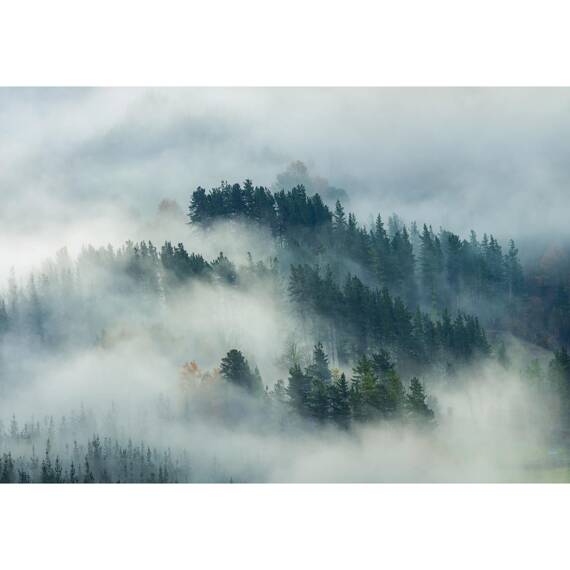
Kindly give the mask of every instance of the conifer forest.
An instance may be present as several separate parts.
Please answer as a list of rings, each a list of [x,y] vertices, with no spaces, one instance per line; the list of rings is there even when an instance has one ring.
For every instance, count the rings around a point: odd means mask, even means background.
[[[461,160],[439,165],[435,184],[428,181],[427,167],[412,177],[413,163],[428,159],[412,148],[406,163],[351,163],[357,138],[346,132],[346,164],[325,168],[326,160],[299,162],[307,147],[269,173],[258,168],[261,161],[276,161],[271,149],[242,150],[232,137],[261,137],[262,129],[228,134],[220,124],[186,117],[145,118],[144,114],[107,123],[97,138],[86,129],[81,142],[62,143],[68,123],[57,132],[49,165],[43,150],[19,163],[17,142],[8,148],[8,172],[29,168],[30,203],[11,198],[0,249],[0,445],[0,483],[478,482],[570,481],[570,243],[553,218],[552,237],[498,221],[526,217],[496,189],[476,204],[439,197],[436,188],[448,175],[460,186]],[[70,187],[81,212],[64,200],[49,203],[59,183]],[[371,183],[367,194],[360,181],[382,165],[398,173]],[[162,160],[157,179],[132,174],[139,164]],[[202,153],[191,177],[183,167],[179,150]],[[24,109],[43,108],[34,94],[15,90]],[[214,149],[221,144],[244,160],[213,160]],[[362,154],[387,151],[362,123],[362,130],[376,146],[362,148]],[[98,202],[90,195],[104,185],[121,189]],[[421,184],[437,198],[437,208],[426,208]],[[60,100],[48,103],[69,113],[79,113]],[[326,136],[306,135],[326,149]],[[16,178],[2,174],[0,181],[7,189]],[[555,207],[567,218],[567,197]],[[33,184],[49,179],[41,197]],[[85,94],[85,112],[94,104]],[[341,136],[333,124],[329,136]],[[330,180],[320,177],[317,162]],[[502,170],[496,185],[509,176]]]

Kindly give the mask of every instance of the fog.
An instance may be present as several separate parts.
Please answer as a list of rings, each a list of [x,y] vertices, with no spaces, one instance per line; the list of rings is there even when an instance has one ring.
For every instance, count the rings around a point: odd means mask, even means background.
[[[278,284],[259,277],[244,287],[194,282],[179,289],[167,302],[149,303],[145,296],[124,290],[115,273],[89,261],[88,248],[120,247],[128,240],[178,243],[212,261],[222,251],[237,267],[274,258],[277,247],[269,231],[235,222],[221,223],[206,231],[187,223],[186,210],[192,189],[247,179],[277,189],[299,174],[288,165],[299,160],[306,164],[305,183],[332,199],[340,195],[365,223],[376,211],[447,228],[466,236],[469,229],[524,240],[566,239],[568,235],[564,198],[570,177],[565,141],[570,124],[569,90],[505,89],[4,89],[0,90],[0,190],[4,202],[0,214],[0,297],[9,300],[11,271],[21,291],[29,291],[31,273],[64,285],[64,265],[72,272],[72,286],[49,291],[57,348],[11,335],[1,347],[0,415],[6,432],[13,413],[22,424],[88,412],[90,423],[50,443],[63,457],[73,441],[98,435],[167,449],[189,461],[191,475],[181,474],[181,480],[228,482],[421,482],[541,480],[539,466],[549,464],[557,411],[550,401],[521,380],[520,371],[538,356],[545,365],[550,353],[512,340],[509,350],[514,364],[507,370],[494,362],[466,369],[455,387],[434,373],[423,378],[436,412],[436,427],[426,432],[409,425],[369,425],[347,432],[329,426],[321,430],[266,403],[216,383],[209,393],[209,377],[217,378],[221,357],[238,347],[259,371],[269,392],[289,374],[284,354],[292,338],[306,360],[315,342],[286,299],[286,266]],[[184,375],[193,360],[201,371],[192,382]],[[224,413],[211,409],[215,399],[231,403]],[[40,456],[49,436],[44,431],[37,441]],[[351,375],[350,365],[339,370]],[[30,454],[23,443],[19,452]]]
[[[542,479],[542,469],[553,465],[547,451],[553,447],[556,410],[543,394],[521,381],[520,370],[537,356],[545,363],[548,353],[511,338],[508,350],[516,364],[507,371],[495,362],[465,370],[455,384],[434,375],[424,378],[437,416],[437,427],[427,431],[412,426],[384,424],[355,427],[350,433],[330,426],[320,429],[293,416],[292,412],[223,385],[217,370],[222,355],[237,345],[260,371],[268,390],[288,374],[283,352],[292,337],[307,357],[314,342],[282,297],[276,295],[271,283],[260,279],[242,288],[196,282],[177,291],[167,304],[147,304],[144,297],[116,289],[117,275],[99,266],[59,256],[42,266],[53,273],[69,263],[79,269],[77,290],[91,295],[92,310],[84,311],[77,297],[76,313],[55,321],[70,337],[55,351],[26,340],[11,338],[2,347],[1,359],[5,364],[0,403],[0,413],[6,434],[13,414],[21,426],[26,422],[41,422],[44,430],[31,444],[19,443],[14,447],[0,437],[1,451],[42,456],[44,446],[66,458],[70,448],[93,437],[112,438],[174,454],[178,480],[200,482],[404,482],[533,481]],[[196,228],[182,228],[199,251],[210,257],[221,248],[242,253],[237,262],[246,264],[245,250],[261,256],[273,254],[272,241],[260,230],[234,223],[221,223],[206,233]],[[61,420],[77,427],[70,433],[59,427]],[[188,365],[195,361],[200,372],[188,374]],[[164,230],[158,222],[146,229]],[[86,412],[89,421],[77,419]],[[343,369],[350,376],[350,366]]]
[[[40,248],[50,237],[61,246],[80,238],[101,239],[102,232],[114,239],[127,217],[150,214],[162,198],[176,199],[184,208],[191,192],[198,184],[208,188],[223,180],[240,181],[250,177],[257,184],[271,185],[292,160],[303,160],[313,174],[348,192],[354,209],[363,217],[372,209],[464,232],[471,228],[511,237],[543,235],[546,229],[567,237],[566,213],[558,205],[564,200],[569,180],[566,140],[570,125],[568,89],[387,89],[249,89],[3,89],[0,93],[0,136],[3,151],[0,160],[0,189],[3,198],[2,221],[3,244],[9,237],[13,247]],[[36,242],[28,240],[31,231],[38,237]]]

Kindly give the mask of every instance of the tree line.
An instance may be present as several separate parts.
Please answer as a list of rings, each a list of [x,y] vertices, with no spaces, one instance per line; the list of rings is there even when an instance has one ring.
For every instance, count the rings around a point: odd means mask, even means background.
[[[476,358],[489,356],[491,347],[477,317],[458,312],[453,319],[445,308],[440,319],[434,320],[417,306],[413,313],[398,296],[393,298],[387,288],[373,289],[365,285],[357,276],[348,275],[342,286],[336,283],[329,267],[323,273],[318,266],[293,265],[290,272],[289,291],[291,298],[299,310],[299,316],[313,329],[314,333],[335,349],[339,362],[348,362],[381,347],[395,355],[399,367],[406,367],[418,373],[434,363],[447,363],[458,365],[473,362]]]
[[[191,222],[207,227],[219,220],[245,219],[268,227],[283,246],[291,250],[300,262],[327,262],[335,272],[346,273],[347,261],[358,264],[361,278],[381,288],[385,287],[413,307],[418,304],[440,313],[445,309],[484,313],[489,319],[508,314],[504,306],[512,307],[521,299],[525,284],[517,248],[511,239],[505,253],[495,236],[484,234],[480,241],[473,230],[467,240],[445,229],[436,232],[425,223],[420,229],[415,221],[409,227],[396,215],[389,217],[387,229],[380,213],[371,227],[360,225],[353,213],[347,215],[341,202],[332,211],[317,194],[307,195],[304,186],[299,185],[287,191],[272,192],[247,180],[243,185],[224,183],[208,192],[200,186],[192,195],[188,214]]]
[[[315,421],[318,425],[331,424],[343,429],[369,422],[394,420],[411,423],[424,428],[434,423],[434,413],[427,404],[427,396],[423,385],[417,377],[412,377],[406,390],[388,353],[382,350],[369,356],[361,356],[354,367],[351,379],[347,380],[346,375],[335,369],[331,371],[322,343],[318,343],[314,348],[311,363],[304,368],[297,361],[291,366],[286,385],[283,380],[278,380],[271,391],[266,390],[265,396],[275,404],[285,407],[299,418]],[[239,350],[233,348],[222,360],[220,368],[222,377],[229,383],[257,396],[263,395],[263,382],[257,368],[252,371],[247,360]]]

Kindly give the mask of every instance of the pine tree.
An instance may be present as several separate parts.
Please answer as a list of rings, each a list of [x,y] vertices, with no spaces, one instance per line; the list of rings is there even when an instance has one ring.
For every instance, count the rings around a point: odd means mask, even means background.
[[[313,355],[313,361],[306,371],[307,375],[314,379],[318,379],[326,384],[331,382],[331,373],[328,364],[328,357],[324,351],[322,343],[320,342],[314,346]]]
[[[350,397],[350,389],[344,373],[337,377],[332,384],[330,392],[331,394],[331,418],[337,425],[343,429],[347,429],[350,425],[351,414]]]
[[[15,483],[15,468],[14,461],[12,457],[10,452],[4,453],[0,459],[0,483]]]
[[[237,279],[237,272],[234,264],[221,252],[220,252],[219,256],[212,262],[211,266],[213,270],[215,275],[223,282],[231,284],[235,283]]]
[[[434,415],[433,411],[426,405],[426,395],[423,386],[417,377],[413,377],[411,380],[405,403],[407,415],[408,419],[419,424],[433,422]]]
[[[253,372],[251,390],[253,393],[260,394],[263,392],[263,381],[258,367],[256,365]]]
[[[351,415],[354,421],[361,422],[365,420],[366,416],[364,410],[364,406],[360,383],[360,379],[357,377],[353,377],[351,382],[350,391],[350,399]]]
[[[95,482],[95,478],[91,470],[87,455],[86,457],[85,455],[85,471],[83,481],[83,483],[93,483]]]
[[[387,404],[387,392],[386,387],[380,384],[378,379],[374,372],[372,362],[366,356],[362,356],[353,370],[353,380],[358,385],[361,399],[362,408],[361,412],[364,419],[372,419],[380,417],[386,412]]]
[[[241,352],[236,349],[231,349],[221,361],[220,370],[221,374],[227,381],[236,386],[242,387],[250,392],[259,394],[263,391],[263,387],[259,373],[252,372],[247,361]]]
[[[8,332],[9,328],[9,319],[4,300],[0,298],[0,339]]]
[[[47,440],[45,455],[41,467],[41,483],[55,483],[55,474],[52,465],[50,455],[50,439]]]
[[[69,483],[78,483],[78,479],[74,463],[72,460],[70,467],[69,474]]]
[[[515,246],[514,241],[510,239],[509,244],[509,249],[505,257],[505,271],[507,283],[509,299],[513,299],[513,296],[517,295],[521,292],[523,285],[523,272],[518,256],[518,250]]]
[[[347,225],[346,217],[344,208],[339,200],[337,200],[335,206],[335,210],[333,216],[333,226],[336,232],[341,236],[343,235]]]
[[[386,374],[383,382],[387,392],[386,416],[390,418],[399,418],[402,414],[405,402],[405,391],[399,376],[394,369],[390,369]]]
[[[394,370],[394,365],[389,354],[386,350],[382,349],[372,355],[370,364],[374,372],[379,378],[384,379],[388,373]]]
[[[563,418],[565,422],[570,422],[570,414],[567,412],[570,407],[570,355],[564,346],[559,350],[555,351],[554,358],[550,361],[548,371],[548,381],[560,398],[561,407],[564,412],[565,417]]]
[[[210,218],[207,206],[208,204],[208,198],[206,194],[206,189],[199,187],[193,192],[188,215],[191,221],[195,223],[204,223]]]
[[[380,286],[385,287],[391,286],[394,280],[394,270],[390,241],[387,234],[380,214],[376,217],[374,233],[372,237],[372,262],[373,268]]]
[[[295,363],[291,368],[289,372],[287,391],[292,408],[301,415],[306,415],[307,411],[307,400],[310,389],[310,378],[304,374],[299,364]]]
[[[307,397],[307,408],[311,417],[321,423],[325,422],[329,416],[330,404],[328,388],[324,381],[318,378],[313,378],[310,390]]]

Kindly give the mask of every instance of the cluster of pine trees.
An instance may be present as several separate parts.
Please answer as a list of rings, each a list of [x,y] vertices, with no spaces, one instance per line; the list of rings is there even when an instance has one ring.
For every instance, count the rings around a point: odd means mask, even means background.
[[[476,317],[458,312],[453,320],[445,308],[440,319],[434,321],[428,314],[421,312],[419,307],[412,313],[399,296],[393,298],[387,288],[373,289],[365,285],[357,276],[348,275],[342,287],[337,284],[329,267],[323,276],[318,267],[292,265],[290,274],[289,287],[290,296],[298,308],[300,318],[313,328],[315,334],[327,342],[336,352],[339,362],[348,362],[381,347],[395,355],[398,365],[419,372],[430,364],[441,362],[461,364],[471,362],[476,358],[490,355],[490,347],[484,331]]]
[[[310,417],[321,423],[331,421],[340,427],[346,429],[353,423],[382,420],[406,420],[421,424],[428,424],[434,419],[434,412],[427,406],[425,390],[418,378],[412,377],[407,393],[387,353],[383,350],[369,357],[363,356],[358,360],[349,384],[344,373],[331,374],[327,357],[320,342],[314,349],[313,361],[304,371],[298,363],[291,368],[286,389],[279,382],[273,391],[279,394],[286,393],[290,404],[297,413],[303,417]]]
[[[62,322],[99,323],[103,330],[108,323],[99,312],[98,298],[127,297],[140,300],[140,309],[163,303],[183,285],[197,279],[205,283],[244,287],[258,279],[274,280],[277,295],[280,276],[277,261],[273,259],[267,264],[250,259],[247,265],[238,267],[222,254],[209,262],[200,255],[187,252],[182,243],[174,247],[167,241],[159,251],[151,242],[127,243],[121,248],[86,248],[79,256],[76,273],[64,266],[55,266],[41,275],[38,284],[32,276],[27,291],[12,281],[8,291],[7,302],[0,302],[0,339],[10,334],[27,336],[51,347],[61,345],[72,335],[74,340],[80,337],[76,328],[60,326]],[[484,331],[476,317],[458,312],[452,320],[446,308],[436,321],[417,307],[414,312],[398,297],[393,297],[387,288],[371,288],[355,275],[347,275],[341,287],[329,265],[323,275],[319,266],[291,265],[288,283],[289,298],[298,311],[307,338],[321,339],[333,353],[335,362],[346,365],[371,351],[383,348],[393,354],[399,367],[419,375],[432,364],[458,365],[489,354],[489,346]],[[81,276],[100,274],[114,278],[101,282]]]
[[[417,377],[412,377],[407,392],[388,353],[382,350],[369,356],[361,356],[355,367],[350,381],[336,369],[330,370],[328,357],[321,342],[314,346],[311,364],[304,368],[297,361],[290,367],[287,385],[280,379],[270,392],[266,390],[265,395],[272,403],[292,412],[296,417],[314,421],[319,425],[328,423],[344,429],[367,422],[374,422],[382,420],[394,420],[411,422],[423,428],[434,421],[434,412],[429,408],[424,387]],[[222,360],[220,368],[222,376],[228,382],[258,396],[263,394],[263,384],[258,370],[252,371],[246,359],[238,349],[232,349]]]
[[[161,455],[157,451],[143,445],[135,446],[131,443],[123,447],[118,441],[106,438],[102,441],[96,436],[88,442],[86,450],[76,444],[71,451],[72,459],[64,461],[57,454],[53,460],[49,439],[42,459],[34,455],[21,455],[13,458],[11,452],[3,453],[0,457],[0,483],[178,483],[179,466],[174,465],[168,451]]]
[[[219,284],[244,287],[258,279],[276,279],[278,266],[275,259],[254,262],[250,255],[247,265],[238,267],[221,252],[216,259],[208,261],[199,254],[188,253],[181,242],[175,246],[167,242],[158,250],[151,241],[138,243],[128,242],[118,249],[111,246],[95,248],[91,246],[84,248],[74,265],[64,251],[55,263],[47,264],[39,275],[32,274],[26,284],[18,283],[14,275],[9,280],[8,289],[0,302],[0,340],[11,337],[54,348],[84,338],[89,342],[100,335],[105,328],[128,305],[136,303],[142,314],[146,309],[163,305],[184,286],[195,280],[212,285]],[[117,311],[109,315],[100,309],[113,302]],[[86,323],[97,330],[85,331]]]
[[[135,445],[130,439],[125,445],[116,438],[108,437],[100,438],[97,434],[84,438],[83,434],[92,428],[90,414],[82,410],[81,414],[70,418],[62,417],[57,427],[53,417],[44,418],[43,422],[35,421],[27,422],[20,428],[14,415],[8,430],[0,429],[0,463],[0,483],[149,483],[188,482],[192,480],[189,459],[184,453],[174,456],[170,450],[160,451],[141,442]],[[86,441],[86,445],[78,443],[78,439]]]
[[[490,319],[507,313],[505,306],[512,308],[524,291],[524,278],[515,243],[511,241],[505,254],[495,237],[485,234],[480,242],[472,230],[469,239],[461,239],[458,235],[443,229],[436,233],[425,224],[420,231],[415,221],[408,227],[395,215],[389,218],[387,230],[380,214],[371,228],[359,224],[354,214],[347,214],[339,200],[333,212],[317,194],[308,196],[302,184],[288,191],[273,192],[263,187],[255,187],[249,179],[243,185],[223,183],[209,192],[200,187],[193,193],[189,209],[191,222],[207,226],[220,219],[248,219],[269,227],[282,244],[293,252],[299,261],[313,263],[326,261],[336,271],[345,272],[348,265],[357,264],[363,280],[381,288],[385,287],[413,308],[418,304],[440,313],[445,309],[482,313]]]

